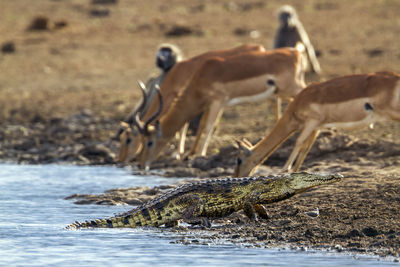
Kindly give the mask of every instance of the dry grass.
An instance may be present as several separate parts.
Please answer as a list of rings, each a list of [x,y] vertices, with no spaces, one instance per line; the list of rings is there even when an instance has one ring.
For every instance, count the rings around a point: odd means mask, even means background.
[[[88,108],[105,116],[121,118],[130,111],[139,95],[136,85],[136,79],[145,79],[154,72],[154,53],[160,43],[171,42],[179,45],[188,57],[208,50],[225,48],[248,42],[263,44],[270,47],[277,23],[275,13],[281,2],[245,0],[201,1],[191,2],[180,0],[161,2],[153,0],[121,1],[116,5],[102,7],[91,5],[91,1],[71,0],[7,0],[0,2],[0,44],[10,40],[16,43],[16,52],[12,54],[0,54],[0,121],[24,122],[37,114],[46,118],[74,113],[83,108]],[[307,1],[286,1],[296,8],[317,50],[321,53],[320,60],[324,73],[322,79],[346,74],[385,70],[400,70],[400,52],[398,48],[400,32],[400,2],[391,0],[373,1],[322,0]],[[41,32],[25,31],[32,19],[39,15],[47,16],[51,22],[62,20],[68,23],[64,29]],[[201,30],[204,35],[175,38],[167,38],[164,33],[174,25],[184,25]],[[89,13],[92,8],[108,8],[111,16],[100,18],[91,17]],[[239,28],[249,31],[258,30],[261,37],[252,39],[249,34],[241,35],[233,34]]]

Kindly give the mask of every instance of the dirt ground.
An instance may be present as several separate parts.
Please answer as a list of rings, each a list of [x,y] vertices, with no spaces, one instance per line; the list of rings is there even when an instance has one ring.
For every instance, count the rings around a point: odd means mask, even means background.
[[[116,165],[115,156],[118,151],[118,143],[110,139],[118,129],[119,121],[131,112],[140,95],[136,82],[156,73],[154,57],[158,45],[165,42],[176,43],[184,52],[186,58],[209,50],[233,47],[242,43],[258,43],[270,48],[277,25],[276,10],[282,5],[281,1],[238,0],[202,1],[189,2],[182,0],[157,1],[67,0],[6,0],[0,3],[0,160],[23,163],[58,163]],[[240,212],[217,222],[213,230],[177,228],[166,230],[181,232],[183,243],[196,243],[200,237],[210,242],[214,239],[224,239],[261,247],[282,246],[323,249],[390,256],[398,261],[400,254],[400,124],[392,122],[377,123],[374,130],[336,131],[326,132],[319,137],[306,160],[302,170],[313,172],[341,172],[345,178],[342,182],[315,189],[276,204],[267,205],[271,219],[253,224],[248,222]],[[342,75],[386,70],[398,72],[400,68],[400,18],[400,2],[393,0],[371,1],[321,0],[309,1],[294,0],[285,2],[296,8],[316,50],[323,72],[322,76],[308,75],[306,81],[324,80]],[[232,174],[236,151],[232,145],[233,139],[245,137],[255,144],[274,124],[272,110],[268,102],[227,107],[213,139],[207,157],[180,162],[171,158],[172,145],[154,165],[152,172],[165,176],[198,177],[228,176]],[[98,196],[71,196],[80,204],[139,204],[169,189],[164,188],[145,188],[115,189]],[[290,152],[294,141],[292,137],[259,169],[259,174],[279,172]],[[303,213],[316,207],[320,208],[320,216],[312,220]],[[141,174],[133,164],[132,173]]]

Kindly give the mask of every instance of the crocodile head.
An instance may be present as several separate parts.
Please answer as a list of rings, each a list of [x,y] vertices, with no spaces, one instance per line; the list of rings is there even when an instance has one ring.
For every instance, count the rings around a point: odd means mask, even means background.
[[[300,172],[296,173],[288,174],[288,180],[286,181],[286,185],[292,190],[297,193],[319,185],[329,184],[341,180],[344,176],[340,174],[315,174],[304,172]]]

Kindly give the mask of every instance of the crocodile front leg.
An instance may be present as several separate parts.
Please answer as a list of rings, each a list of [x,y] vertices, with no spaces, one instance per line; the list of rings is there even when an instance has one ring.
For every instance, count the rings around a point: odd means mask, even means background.
[[[253,204],[249,202],[245,202],[244,205],[244,209],[243,207],[244,212],[248,218],[252,221],[257,221],[257,218],[256,213],[260,218],[264,219],[268,219],[269,217],[267,213],[266,209],[263,205],[259,204]]]
[[[267,210],[263,205],[259,204],[255,204],[253,207],[255,211],[259,217],[266,220],[269,219],[269,214],[268,216]]]
[[[254,206],[253,204],[249,202],[245,202],[243,206],[243,210],[246,216],[252,221],[256,221],[256,215],[255,211]]]

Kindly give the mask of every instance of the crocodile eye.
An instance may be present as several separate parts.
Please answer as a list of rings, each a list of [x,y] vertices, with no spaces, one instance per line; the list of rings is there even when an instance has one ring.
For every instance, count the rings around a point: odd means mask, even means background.
[[[127,138],[126,140],[126,144],[129,145],[132,141],[132,139],[131,138]]]
[[[267,83],[267,85],[271,86],[275,86],[275,81],[271,79],[268,79],[266,83]]]
[[[241,165],[242,163],[242,159],[241,158],[237,158],[237,165]]]
[[[149,141],[148,143],[147,141],[147,147],[152,147],[153,145],[153,141]]]

